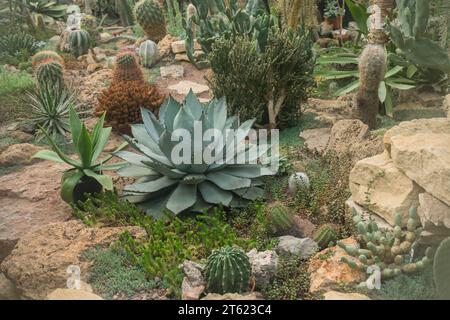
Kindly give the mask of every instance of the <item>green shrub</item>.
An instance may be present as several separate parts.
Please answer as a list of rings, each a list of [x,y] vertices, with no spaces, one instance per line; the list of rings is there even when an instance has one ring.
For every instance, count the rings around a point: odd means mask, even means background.
[[[33,54],[34,55],[43,44],[35,39],[34,37],[28,34],[13,34],[0,37],[0,60],[2,63],[9,64],[17,66],[21,63],[27,62]]]
[[[125,253],[117,250],[96,248],[92,250],[87,251],[83,254],[83,258],[93,263],[90,271],[89,278],[89,282],[92,286],[95,292],[108,299],[111,299],[118,294],[122,294],[129,298],[139,293],[145,292],[160,286],[161,284],[155,281],[147,279],[145,272],[141,267],[133,265]]]
[[[14,73],[6,71],[3,67],[0,67],[0,96],[21,93],[33,87],[34,83],[33,77],[29,74],[24,72],[20,72]]]
[[[300,114],[299,104],[307,99],[310,91],[314,85],[313,70],[315,59],[312,49],[312,42],[309,32],[303,29],[298,32],[290,30],[281,30],[275,27],[270,30],[266,46],[264,51],[260,51],[256,41],[242,36],[237,36],[231,41],[224,36],[214,42],[212,51],[208,57],[214,74],[210,82],[215,96],[219,97],[226,96],[229,107],[229,113],[233,115],[239,115],[241,120],[256,118],[258,123],[262,125],[269,124],[273,127],[288,127],[298,122]]]

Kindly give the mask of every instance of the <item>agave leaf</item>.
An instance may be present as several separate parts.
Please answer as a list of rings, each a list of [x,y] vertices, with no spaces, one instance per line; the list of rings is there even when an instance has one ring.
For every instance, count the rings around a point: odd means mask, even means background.
[[[172,166],[172,163],[164,156],[159,155],[154,152],[149,148],[142,144],[138,143],[126,135],[122,137],[134,148],[140,152],[144,154],[149,158],[155,161],[157,161],[164,164],[168,166]]]
[[[75,167],[76,168],[81,168],[82,166],[80,163],[70,158],[63,153],[58,146],[50,136],[46,130],[41,127],[40,128],[41,130],[44,135],[48,140],[56,154],[65,162]]]
[[[207,210],[213,206],[213,204],[208,203],[203,200],[202,196],[199,195],[198,194],[196,203],[188,210],[191,212],[203,212],[206,210]]]
[[[146,214],[151,216],[155,219],[160,220],[166,220],[168,219],[170,214],[171,214],[169,210],[167,210],[166,206],[171,194],[165,194],[158,197],[145,202],[139,204],[139,207],[143,209],[146,213]]]
[[[193,93],[192,89],[190,89],[188,94],[185,99],[184,106],[188,108],[193,116],[195,120],[199,120],[203,113],[203,106],[199,101],[195,94]]]
[[[53,162],[64,163],[66,162],[58,156],[58,154],[53,151],[47,150],[42,150],[33,155],[32,158],[36,158],[53,161]]]
[[[159,116],[161,124],[169,131],[172,132],[173,128],[174,120],[177,114],[181,107],[181,105],[174,99],[170,96],[169,97],[166,101],[161,107],[159,112]]]
[[[107,175],[99,174],[89,169],[84,169],[83,172],[88,176],[94,178],[97,182],[101,184],[103,188],[104,188],[107,190],[113,190],[113,182],[111,177]]]
[[[161,175],[157,172],[147,167],[130,164],[131,165],[124,166],[117,171],[118,174],[123,177],[139,177],[150,176],[155,175],[153,176],[157,176]]]
[[[148,133],[151,138],[157,143],[159,142],[159,138],[163,130],[163,128],[156,118],[152,112],[147,109],[143,108],[141,108],[141,112],[144,124],[144,126]]]
[[[244,187],[249,187],[251,183],[251,180],[247,178],[243,178],[237,177],[221,172],[212,172],[207,174],[207,180],[211,181],[212,182],[221,188],[225,190],[232,190]]]
[[[80,179],[84,176],[84,172],[74,169],[65,172],[63,177],[63,181],[61,185],[61,189],[60,193],[61,197],[64,201],[68,203],[72,203],[73,201],[73,192]]]
[[[118,163],[106,165],[100,165],[95,167],[94,169],[100,171],[116,171],[121,169],[122,168],[128,164],[125,162],[120,162],[122,163]]]
[[[75,145],[77,144],[81,131],[82,125],[81,121],[76,112],[72,106],[70,106],[69,111],[69,117],[71,132],[72,136],[72,140]]]
[[[143,161],[148,161],[148,158],[145,156],[137,154],[132,152],[126,151],[117,151],[119,152],[114,152],[113,155],[132,164],[139,166],[143,166]]]
[[[251,187],[249,188],[244,188],[233,190],[234,193],[245,199],[251,200],[253,201],[264,196],[264,190],[260,188],[256,187]]]
[[[83,123],[82,127],[78,140],[77,144],[78,152],[79,155],[83,166],[83,168],[89,168],[91,165],[93,147],[91,138],[84,124]]]
[[[145,193],[156,192],[173,185],[178,183],[179,181],[180,180],[172,179],[164,176],[160,178],[152,181],[141,183],[133,184],[125,187],[123,191],[132,192],[140,192]]]
[[[194,121],[195,120],[189,109],[185,107],[180,108],[180,109],[175,117],[174,121],[173,130],[171,131],[175,131],[177,129],[185,129],[191,132],[193,131]]]
[[[170,197],[167,203],[167,208],[171,211],[176,214],[186,210],[195,204],[197,197],[197,185],[179,184]]]
[[[110,127],[108,128],[101,128],[98,135],[98,136],[96,144],[95,142],[93,143],[94,147],[91,161],[95,161],[98,157],[105,147],[107,143],[111,133],[112,128]],[[94,135],[94,141],[95,139],[95,133]]]
[[[133,136],[139,143],[144,145],[150,149],[155,153],[161,156],[164,156],[159,146],[149,135],[143,124],[134,124],[132,125],[131,126],[132,134]]]
[[[198,185],[198,188],[203,198],[207,203],[220,204],[227,206],[229,205],[233,197],[232,193],[229,191],[223,190],[221,189],[211,182],[206,181]]]
[[[208,106],[207,119],[212,125],[212,127],[217,129],[221,131],[223,130],[226,123],[227,117],[227,109],[225,97],[223,97],[219,99],[214,99],[210,102]]]
[[[261,175],[261,170],[262,166],[258,164],[251,164],[247,165],[237,165],[229,166],[220,171],[234,176],[248,178],[253,178],[260,177]]]
[[[242,208],[246,207],[250,204],[250,200],[244,199],[234,194],[233,199],[230,203],[230,207],[237,208]]]
[[[100,134],[103,129],[106,113],[104,112],[101,117],[100,117],[96,123],[92,132],[92,137],[93,145],[96,147],[100,136]]]

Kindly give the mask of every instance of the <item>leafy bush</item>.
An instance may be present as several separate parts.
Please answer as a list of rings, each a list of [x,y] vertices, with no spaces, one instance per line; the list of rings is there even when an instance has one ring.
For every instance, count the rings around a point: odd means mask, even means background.
[[[215,96],[219,97],[226,96],[230,114],[237,115],[243,120],[255,118],[258,124],[269,124],[273,127],[286,127],[295,124],[299,119],[300,114],[299,105],[306,100],[311,89],[314,85],[313,70],[315,59],[312,49],[312,40],[308,31],[302,29],[298,33],[291,30],[281,30],[275,27],[270,30],[264,52],[258,49],[257,42],[246,37],[238,36],[231,41],[224,36],[214,42],[212,52],[208,57],[214,73],[210,83]]]
[[[97,248],[92,250],[87,251],[83,254],[83,258],[93,263],[90,270],[89,281],[92,285],[95,292],[108,299],[110,299],[119,294],[123,294],[129,298],[135,295],[155,288],[161,285],[157,282],[152,280],[148,280],[144,271],[141,267],[133,265],[127,255],[119,250]]]

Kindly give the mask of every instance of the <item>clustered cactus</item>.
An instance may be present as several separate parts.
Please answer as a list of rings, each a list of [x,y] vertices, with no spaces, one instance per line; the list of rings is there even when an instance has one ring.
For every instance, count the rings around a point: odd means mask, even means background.
[[[269,207],[267,214],[267,219],[273,234],[277,235],[281,235],[292,227],[294,223],[293,219],[288,209],[285,205],[281,204],[276,204]]]
[[[210,292],[218,293],[222,294],[227,293],[240,293],[246,291],[248,288],[251,271],[251,265],[247,256],[241,249],[233,247],[227,246],[214,251],[209,257],[205,269],[205,278],[207,282],[207,287]]]
[[[331,245],[333,245],[338,238],[338,232],[335,226],[331,224],[326,224],[322,226],[314,233],[314,240],[318,245],[320,249],[324,249],[330,246]]]
[[[346,251],[351,256],[358,258],[359,262],[351,261],[343,256],[342,261],[348,264],[351,268],[367,272],[367,268],[372,265],[376,265],[380,268],[382,280],[389,279],[404,273],[409,274],[423,270],[425,266],[431,262],[432,257],[431,252],[431,248],[427,248],[425,256],[413,263],[413,254],[417,239],[421,232],[420,221],[415,208],[410,208],[407,223],[407,230],[403,231],[401,226],[402,222],[401,215],[396,215],[395,226],[392,231],[381,231],[375,222],[371,221],[366,225],[353,208],[353,220],[357,228],[359,246],[346,245],[339,241],[338,245]],[[362,282],[361,286],[365,285]]]
[[[136,4],[134,8],[135,19],[144,31],[147,38],[155,42],[159,42],[162,38],[163,39],[167,32],[163,9],[158,1],[154,0],[142,0]]]
[[[72,54],[76,57],[78,57],[82,55],[87,54],[89,49],[91,45],[91,41],[90,36],[88,32],[84,30],[75,30],[70,33],[70,34],[69,38],[70,50]]]

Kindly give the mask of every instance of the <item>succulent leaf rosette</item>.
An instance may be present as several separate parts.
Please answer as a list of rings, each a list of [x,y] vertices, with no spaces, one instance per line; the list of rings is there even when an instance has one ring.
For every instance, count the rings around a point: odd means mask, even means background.
[[[275,174],[261,160],[267,153],[270,145],[245,143],[253,124],[254,120],[248,120],[240,125],[236,117],[227,117],[227,108],[225,99],[215,99],[204,106],[191,91],[182,104],[169,97],[159,110],[159,121],[152,112],[146,109],[141,109],[144,124],[132,124],[132,137],[123,136],[139,154],[122,150],[113,154],[129,163],[117,172],[122,176],[136,178],[135,183],[124,187],[124,197],[129,201],[137,204],[150,215],[156,218],[166,217],[168,213],[178,214],[182,212],[199,212],[219,204],[229,207],[242,207],[263,195],[261,176]],[[206,133],[213,131],[220,139],[205,140]],[[199,130],[205,134],[199,137],[195,132]],[[210,156],[206,161],[205,155],[208,151]],[[244,157],[246,161],[238,161]],[[238,144],[242,148],[235,148]],[[177,157],[181,155],[182,161]]]

